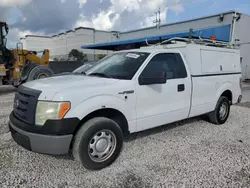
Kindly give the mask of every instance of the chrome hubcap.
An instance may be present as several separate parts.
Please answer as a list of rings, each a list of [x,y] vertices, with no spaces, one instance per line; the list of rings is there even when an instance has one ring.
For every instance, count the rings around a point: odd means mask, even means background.
[[[226,117],[228,113],[228,105],[225,103],[223,103],[220,108],[219,112],[219,116],[221,120],[224,120]]]
[[[113,154],[116,147],[117,142],[116,137],[112,131],[108,130],[100,130],[102,131],[97,132],[91,139],[89,143],[88,153],[91,159],[96,162],[102,162],[106,160]]]
[[[106,149],[108,145],[108,141],[105,139],[102,138],[98,140],[96,144],[96,149],[98,152],[102,152]]]

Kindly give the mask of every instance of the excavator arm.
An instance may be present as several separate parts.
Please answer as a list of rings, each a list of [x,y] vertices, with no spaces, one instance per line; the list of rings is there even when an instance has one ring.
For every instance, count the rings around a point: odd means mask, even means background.
[[[18,49],[17,54],[18,59],[16,61],[20,66],[21,64],[21,71],[19,75],[19,84],[21,84],[25,82],[34,80],[50,76],[54,74],[52,70],[48,67],[49,61],[49,50],[47,49],[44,50],[42,55],[41,57],[37,56],[37,52],[33,51],[29,51],[22,49]]]
[[[15,49],[10,50],[6,48],[7,39],[6,37],[8,33],[9,29],[7,23],[0,21],[0,85],[3,84],[5,85],[10,84],[14,85],[16,87],[25,82],[33,80],[50,76],[54,74],[52,70],[48,67],[49,63],[49,50],[45,49],[41,57],[37,56],[37,52],[23,49],[23,45],[20,41]]]
[[[42,54],[41,58],[37,56],[37,52],[33,51],[29,51],[25,54],[24,55],[24,59],[27,61],[40,64],[41,65],[48,66],[49,62],[49,50],[47,49],[46,48],[43,52],[43,56]]]

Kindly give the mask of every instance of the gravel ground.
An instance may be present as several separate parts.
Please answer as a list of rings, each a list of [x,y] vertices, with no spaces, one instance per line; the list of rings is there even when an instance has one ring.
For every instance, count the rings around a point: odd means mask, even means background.
[[[173,124],[136,134],[130,136],[126,141],[121,155],[113,165],[100,171],[88,171],[82,167],[69,156],[63,157],[56,157],[33,153],[22,148],[13,142],[7,128],[8,116],[12,108],[13,93],[0,96],[0,187],[61,187],[135,187],[224,187],[250,187],[250,109],[245,107],[235,106],[231,107],[231,114],[227,123],[219,126],[208,123],[198,118],[189,120],[183,124]]]
[[[0,95],[9,94],[7,93],[12,93],[17,89],[15,87],[8,85],[6,86],[0,86]]]

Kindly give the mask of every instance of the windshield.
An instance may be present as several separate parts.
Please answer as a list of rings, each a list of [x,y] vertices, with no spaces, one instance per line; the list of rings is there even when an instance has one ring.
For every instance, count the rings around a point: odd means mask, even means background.
[[[73,73],[84,73],[92,68],[100,62],[98,61],[92,61],[94,62],[89,62],[83,63],[85,64],[81,66],[74,70]]]
[[[107,56],[99,61],[98,65],[97,65],[89,70],[86,74],[90,76],[92,75],[99,76],[104,76],[108,78],[122,79],[131,80],[139,68],[143,63],[149,55],[149,53],[135,52],[120,52]]]

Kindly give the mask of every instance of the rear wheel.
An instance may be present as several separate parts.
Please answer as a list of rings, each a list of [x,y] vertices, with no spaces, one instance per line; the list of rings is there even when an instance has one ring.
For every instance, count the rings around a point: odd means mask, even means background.
[[[227,97],[221,96],[218,101],[216,107],[214,111],[208,114],[209,121],[212,123],[217,124],[223,124],[227,121],[230,111],[230,103]]]
[[[45,66],[37,66],[33,68],[30,72],[28,76],[27,81],[30,81],[44,78],[52,76],[54,74],[52,70],[49,68]]]
[[[97,117],[88,121],[80,128],[75,137],[73,145],[73,155],[76,160],[81,162],[82,165],[88,169],[95,170],[101,169],[113,163],[118,156],[121,150],[123,142],[123,134],[121,129],[118,124],[114,121],[110,119],[103,117]]]

